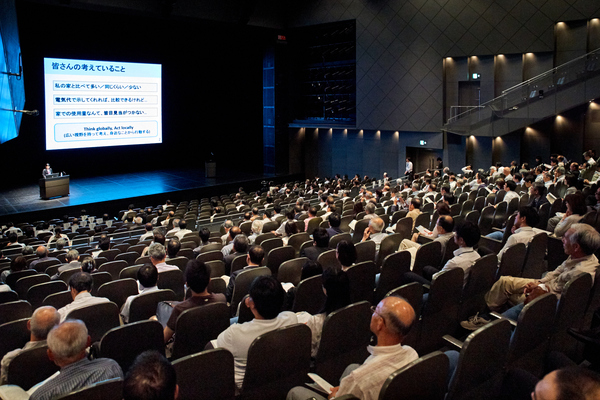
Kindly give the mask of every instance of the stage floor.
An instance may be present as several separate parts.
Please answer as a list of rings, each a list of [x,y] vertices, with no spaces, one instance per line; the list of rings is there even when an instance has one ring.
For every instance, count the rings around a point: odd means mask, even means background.
[[[39,193],[39,187],[37,182],[30,185],[0,192],[0,216],[59,208],[143,196],[207,187],[238,182],[243,186],[244,181],[271,177],[266,175],[246,173],[237,171],[232,172],[218,171],[218,178],[205,178],[204,170],[184,169],[165,170],[130,173],[90,178],[79,178],[75,175],[70,176],[70,193],[69,197],[63,197],[47,200],[41,200]]]

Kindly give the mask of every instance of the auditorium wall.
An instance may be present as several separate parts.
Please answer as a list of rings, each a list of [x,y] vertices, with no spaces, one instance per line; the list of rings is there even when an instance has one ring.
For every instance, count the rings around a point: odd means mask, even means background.
[[[290,6],[289,25],[293,27],[356,19],[357,107],[357,129],[399,132],[401,149],[396,150],[399,156],[404,155],[403,137],[418,132],[439,132],[444,122],[444,106],[443,61],[446,57],[461,58],[479,56],[478,64],[482,70],[491,73],[495,56],[501,54],[508,55],[502,62],[505,67],[496,83],[482,82],[482,97],[496,95],[506,88],[532,76],[553,63],[585,53],[585,49],[597,49],[600,38],[593,33],[600,29],[592,24],[587,29],[580,21],[600,17],[600,3],[595,0],[520,0],[498,0],[483,2],[476,0],[422,0],[402,1],[322,0]],[[525,149],[521,142],[528,143],[532,140],[507,138],[505,144],[497,146],[494,159],[511,161],[523,151],[525,155],[552,147],[546,139],[533,149]],[[469,158],[466,145],[461,147],[469,139],[448,137],[445,142],[450,147],[444,149],[446,164],[461,164]],[[561,51],[555,53],[556,28],[558,21],[566,21],[560,45]],[[324,160],[318,159],[312,163],[327,169],[334,164],[328,152],[323,152]],[[481,162],[490,163],[493,151],[491,143],[480,144],[487,158]],[[332,157],[345,157],[348,149],[342,142]],[[386,143],[381,140],[372,151],[380,154],[384,152]],[[581,44],[582,30],[588,29],[591,33],[585,43]],[[535,59],[523,57],[525,53],[535,53]],[[374,144],[363,139],[362,143],[365,148]],[[399,158],[397,163],[403,163],[405,159]],[[385,170],[381,169],[376,174],[381,175]],[[290,164],[290,170],[298,166]]]

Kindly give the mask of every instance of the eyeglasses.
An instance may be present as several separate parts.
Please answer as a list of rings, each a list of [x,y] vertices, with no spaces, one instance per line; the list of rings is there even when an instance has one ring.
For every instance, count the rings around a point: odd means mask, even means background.
[[[371,306],[370,308],[372,313],[375,314],[377,314],[383,321],[385,325],[386,321],[383,315],[377,311],[375,306]]]

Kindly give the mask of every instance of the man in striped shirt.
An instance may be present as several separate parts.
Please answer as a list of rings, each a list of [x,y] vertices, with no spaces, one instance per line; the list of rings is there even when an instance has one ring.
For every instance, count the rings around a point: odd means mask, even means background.
[[[59,367],[60,371],[30,390],[30,400],[50,400],[54,398],[108,379],[117,378],[124,378],[121,368],[113,359],[101,358],[90,361],[86,356],[86,348],[90,346],[91,340],[84,322],[77,320],[67,320],[51,330],[47,338],[48,350],[48,357]]]

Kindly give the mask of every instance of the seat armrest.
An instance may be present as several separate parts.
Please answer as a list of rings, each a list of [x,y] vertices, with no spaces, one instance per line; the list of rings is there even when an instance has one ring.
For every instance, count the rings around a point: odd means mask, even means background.
[[[493,317],[497,319],[505,319],[509,321],[510,322],[512,326],[516,327],[517,325],[517,321],[514,320],[506,317],[496,312],[492,312],[489,314]]]
[[[442,338],[447,342],[455,347],[459,349],[462,349],[463,342],[457,339],[450,335],[444,335]]]
[[[427,292],[431,291],[430,290],[431,285],[427,284],[422,284],[423,289]]]

